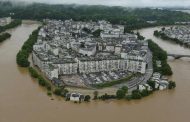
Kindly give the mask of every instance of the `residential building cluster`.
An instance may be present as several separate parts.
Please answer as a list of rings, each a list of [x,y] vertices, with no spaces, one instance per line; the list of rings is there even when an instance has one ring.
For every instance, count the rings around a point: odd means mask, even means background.
[[[12,20],[11,17],[3,17],[5,18],[0,18],[0,26],[4,26],[10,24]]]
[[[155,84],[154,88],[159,90],[163,90],[168,89],[169,82],[167,78],[167,77],[161,75],[160,73],[157,72],[153,73],[153,74],[150,80],[155,82]],[[153,89],[149,84],[145,83],[146,84],[142,84],[138,85],[138,89],[142,92],[144,90],[152,91]]]
[[[188,25],[184,26],[177,26],[169,28],[163,31],[168,37],[172,38],[176,38],[177,39],[183,43],[185,43],[189,45],[190,43],[190,26]]]
[[[153,76],[151,78],[152,81],[155,81],[155,88],[161,90],[167,89],[169,84],[170,83],[166,80],[168,79],[166,78],[159,73],[157,72],[153,73]]]
[[[148,44],[146,41],[142,41],[138,40],[135,34],[124,33],[124,25],[113,25],[109,22],[105,21],[91,22],[93,21],[85,22],[69,20],[62,21],[54,20],[44,20],[45,25],[41,28],[39,32],[37,41],[33,47],[33,51],[32,55],[34,64],[39,67],[42,72],[51,80],[54,78],[60,78],[60,76],[65,75],[86,74],[102,72],[119,71],[127,71],[136,73],[140,73],[144,74],[146,71]],[[93,33],[99,31],[101,36],[94,36]]]

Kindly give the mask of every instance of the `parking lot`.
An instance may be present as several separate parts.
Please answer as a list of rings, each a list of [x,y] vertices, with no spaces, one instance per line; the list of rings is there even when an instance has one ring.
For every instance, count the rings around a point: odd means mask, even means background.
[[[113,72],[109,71],[111,72],[104,72],[96,73],[84,74],[80,74],[80,78],[84,81],[86,85],[90,85],[104,83],[119,79],[126,77],[130,74],[130,73],[126,71],[113,71],[115,72],[111,71]]]
[[[130,75],[132,73],[125,71],[111,71],[109,72],[101,72],[97,73],[83,74],[71,75],[67,75],[61,76],[61,80],[67,85],[72,86],[76,86],[81,87],[90,86],[96,84],[104,83],[109,82],[115,80],[124,78]]]

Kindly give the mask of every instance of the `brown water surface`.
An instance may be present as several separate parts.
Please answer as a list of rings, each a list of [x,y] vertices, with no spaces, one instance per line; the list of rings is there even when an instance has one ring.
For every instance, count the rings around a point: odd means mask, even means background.
[[[174,74],[172,78],[177,82],[177,88],[174,90],[157,92],[150,96],[141,100],[137,101],[117,101],[95,102],[76,104],[69,102],[65,102],[64,100],[56,98],[52,99],[46,95],[46,91],[39,87],[37,82],[32,79],[28,74],[27,70],[17,67],[15,59],[17,53],[21,47],[24,42],[28,37],[31,32],[38,27],[38,24],[33,23],[25,23],[20,26],[16,28],[9,31],[12,35],[12,37],[4,42],[0,44],[0,122],[69,122],[128,122],[126,121],[135,122],[188,122],[190,113],[190,64],[189,59],[171,60],[169,62],[172,67]],[[166,43],[161,40],[155,40],[159,43],[169,51],[176,53],[180,52],[190,54],[190,51],[171,43]],[[155,28],[148,28],[140,31],[144,36],[152,38],[152,32]]]

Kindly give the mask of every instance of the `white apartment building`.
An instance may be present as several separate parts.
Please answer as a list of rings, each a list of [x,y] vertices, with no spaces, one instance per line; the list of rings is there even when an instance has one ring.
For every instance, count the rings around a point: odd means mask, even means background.
[[[0,18],[0,26],[4,26],[10,24],[12,20],[11,17],[3,17],[5,18]]]
[[[89,73],[94,72],[109,71],[125,70],[127,70],[128,67],[127,62],[126,60],[118,59],[114,59],[116,60],[112,59],[96,60],[80,60],[79,58],[79,73]]]

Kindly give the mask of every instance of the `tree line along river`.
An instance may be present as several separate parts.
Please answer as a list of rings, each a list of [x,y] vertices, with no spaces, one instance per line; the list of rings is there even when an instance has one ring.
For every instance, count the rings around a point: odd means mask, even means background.
[[[117,100],[111,101],[93,101],[89,103],[75,104],[71,102],[66,102],[62,99],[58,97],[54,97],[54,100],[47,96],[47,95],[43,88],[39,87],[37,82],[32,79],[26,69],[21,68],[17,66],[15,57],[17,53],[23,44],[27,39],[33,30],[37,29],[39,25],[38,23],[25,21],[22,25],[8,31],[13,36],[9,39],[0,44],[0,113],[0,122],[50,122],[55,121],[72,122],[82,122],[86,121],[93,122],[117,122],[128,121],[135,122],[139,121],[144,122],[184,122],[188,121],[189,114],[190,110],[190,81],[190,59],[184,58],[178,60],[174,60],[170,57],[168,61],[172,68],[174,75],[170,78],[176,81],[177,85],[176,89],[172,90],[155,92],[155,93],[141,100],[133,101],[124,101],[126,100],[118,101]],[[157,43],[164,49],[169,52],[180,54],[190,54],[190,50],[179,46],[173,43],[161,40],[153,37],[153,31],[159,28],[147,28],[138,31],[148,39],[149,38],[153,39]]]

